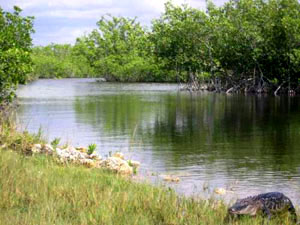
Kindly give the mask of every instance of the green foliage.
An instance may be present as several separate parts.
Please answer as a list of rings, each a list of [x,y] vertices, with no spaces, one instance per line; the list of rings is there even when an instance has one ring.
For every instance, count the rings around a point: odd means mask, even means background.
[[[238,81],[253,79],[253,85],[258,85],[262,82],[270,82],[276,78],[277,84],[286,82],[295,87],[299,84],[297,79],[300,75],[299,63],[300,35],[300,3],[296,0],[271,0],[267,1],[255,0],[244,0],[236,1],[232,0],[217,8],[213,3],[207,2],[207,13],[191,8],[186,5],[180,6],[175,6],[169,2],[166,5],[165,11],[160,18],[153,21],[153,31],[150,35],[153,46],[153,53],[157,62],[163,62],[163,69],[167,71],[176,70],[176,79],[186,81],[194,79],[196,74],[210,73],[211,78],[220,78],[233,85]]]
[[[25,83],[27,79],[28,73],[31,72],[32,64],[30,56],[31,48],[31,44],[32,40],[30,36],[33,31],[33,17],[23,17],[20,15],[21,9],[17,7],[14,7],[14,12],[12,13],[3,11],[0,6],[0,76],[0,104],[7,101],[11,101],[15,95],[14,91],[19,83]]]
[[[148,53],[147,47],[150,43],[147,39],[147,33],[136,20],[122,17],[103,17],[97,22],[98,28],[87,36],[78,39],[74,47],[75,51],[85,56],[96,72],[99,76],[103,76],[109,80],[118,81],[150,81],[159,80],[159,75],[160,71],[157,64],[154,63],[153,55]]]
[[[188,76],[194,76],[196,72],[200,72],[206,70],[210,61],[209,48],[209,32],[211,32],[208,22],[208,18],[206,14],[199,10],[191,8],[186,5],[179,7],[172,5],[171,2],[167,2],[165,6],[165,13],[158,19],[153,21],[153,31],[149,38],[153,42],[154,48],[154,53],[157,58],[157,61],[164,60],[166,70],[175,70],[177,75],[176,79],[186,81],[190,79]],[[185,77],[180,76],[185,72]]]
[[[36,134],[30,134],[28,131],[18,132],[15,124],[12,119],[10,114],[6,115],[7,112],[3,111],[1,112],[0,113],[0,146],[6,146],[1,148],[3,148],[20,152],[27,154],[31,154],[31,149],[33,144],[40,143],[44,144],[45,143],[43,139],[42,138],[42,132],[40,128]]]
[[[94,154],[93,153],[97,147],[98,146],[94,143],[95,144],[90,144],[88,147],[88,152],[87,150],[88,155]]]
[[[137,167],[134,167],[134,166],[131,160],[128,160],[128,164],[131,168],[132,166],[133,171],[133,175],[134,173],[136,175],[138,171],[137,172]]]
[[[86,58],[82,55],[77,54],[77,52],[73,50],[72,46],[67,44],[63,45],[56,44],[52,44],[44,47],[34,47],[32,57],[34,64],[34,70],[32,76],[36,78],[53,78],[76,77],[93,77],[95,74],[93,68],[89,64]]]
[[[237,1],[231,0],[219,8],[208,0],[206,12],[185,5],[175,6],[170,1],[165,4],[165,12],[157,19],[153,20],[151,29],[144,28],[134,19],[122,17],[104,16],[97,22],[97,28],[90,33],[77,39],[74,46],[53,44],[43,47],[37,47],[33,48],[34,71],[29,78],[96,77],[104,77],[111,81],[134,82],[146,81],[191,82],[203,81],[209,83],[221,83],[225,89],[240,86],[241,82],[248,82],[247,88],[262,88],[267,83],[274,89],[281,85],[299,89],[300,65],[300,3],[296,0],[243,0]],[[31,71],[30,47],[31,45],[32,17],[23,18],[19,15],[20,9],[16,8],[14,13],[8,13],[1,11],[0,25],[3,31],[0,36],[1,49],[0,62],[0,77],[1,93],[0,100],[13,98],[13,90],[17,83],[24,83],[28,78],[27,74]]]
[[[60,142],[61,138],[56,138],[51,142],[51,144],[55,150],[56,146],[57,147]]]
[[[223,70],[228,71],[233,71],[234,76],[241,78],[242,76],[249,77],[256,74],[262,78],[265,77],[271,79],[277,78],[280,84],[284,81],[293,80],[299,76],[300,69],[297,65],[297,52],[300,46],[299,32],[300,30],[300,3],[296,0],[271,0],[267,1],[255,0],[244,0],[240,1],[230,1],[220,8],[210,5],[209,12],[214,30],[213,35],[214,56],[219,62]]]

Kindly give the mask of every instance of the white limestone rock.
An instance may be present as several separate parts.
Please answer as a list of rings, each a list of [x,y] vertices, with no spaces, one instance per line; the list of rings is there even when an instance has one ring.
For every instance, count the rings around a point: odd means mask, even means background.
[[[121,159],[117,157],[110,157],[106,159],[102,161],[101,160],[100,166],[103,168],[105,168],[116,172],[120,174],[126,175],[130,175],[133,174],[133,170],[132,167],[130,167],[126,161]]]
[[[76,148],[70,145],[68,145],[64,150],[72,152],[77,151]]]
[[[98,161],[102,160],[102,157],[99,155],[95,153],[92,154],[87,156],[90,160],[91,159]]]
[[[52,146],[49,144],[45,144],[42,149],[42,153],[43,152],[47,154],[53,154],[54,150]]]
[[[42,149],[42,148],[41,144],[34,144],[32,148],[31,149],[32,153],[40,153]]]
[[[173,176],[169,175],[164,175],[163,178],[164,181],[171,182],[179,182],[180,180],[180,178],[178,177]]]
[[[80,158],[79,163],[89,168],[94,168],[99,167],[99,163],[98,163],[95,161],[91,159],[81,159]]]
[[[117,153],[114,153],[112,157],[119,158],[123,160],[124,160],[124,154],[120,152],[115,152]]]
[[[83,147],[76,147],[76,150],[84,153],[87,153],[87,148]]]
[[[225,195],[227,193],[226,189],[222,188],[215,188],[214,191],[215,193],[221,195]]]
[[[56,148],[56,152],[55,150],[57,156],[60,158],[65,158],[69,157],[69,153],[65,150],[64,149]]]

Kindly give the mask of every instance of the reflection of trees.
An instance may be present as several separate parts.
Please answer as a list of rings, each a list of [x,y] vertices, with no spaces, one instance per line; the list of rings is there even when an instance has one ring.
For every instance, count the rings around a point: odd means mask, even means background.
[[[263,170],[267,168],[273,170],[284,170],[295,171],[300,162],[300,152],[297,150],[300,143],[299,136],[300,129],[299,110],[299,99],[272,98],[248,96],[226,96],[222,95],[188,96],[183,95],[176,100],[177,104],[173,104],[166,108],[165,116],[165,120],[156,120],[154,129],[147,132],[147,137],[153,137],[153,146],[165,146],[174,153],[174,162],[183,163],[187,154],[195,157],[189,157],[191,164],[195,164],[203,156],[207,162],[221,161],[227,163],[228,167],[233,169],[240,167]],[[166,101],[172,101],[171,98]]]
[[[88,97],[81,99],[77,99],[75,103],[75,109],[77,116],[76,116],[78,120],[83,120],[91,125],[97,129],[100,123],[104,129],[104,132],[116,132],[122,134],[122,135],[131,134],[136,130],[151,124],[155,117],[155,113],[159,113],[161,104],[156,95],[146,96],[142,94],[130,94],[122,93],[124,94],[110,95],[103,95],[96,97]],[[143,98],[147,97],[146,100]]]
[[[194,94],[182,93],[176,94],[135,94],[124,93],[116,95],[103,95],[99,97],[90,97],[82,100],[78,99],[75,104],[77,119],[84,120],[96,128],[101,124],[105,132],[122,134],[130,136],[136,129],[136,138],[151,144],[153,150],[165,160],[172,161],[173,165],[196,165],[200,163],[211,164],[221,162],[225,165],[224,169],[230,171],[239,168],[262,171],[266,170],[285,171],[295,171],[300,164],[300,153],[297,149],[300,143],[299,98],[283,98],[244,96],[230,96],[215,94]]]

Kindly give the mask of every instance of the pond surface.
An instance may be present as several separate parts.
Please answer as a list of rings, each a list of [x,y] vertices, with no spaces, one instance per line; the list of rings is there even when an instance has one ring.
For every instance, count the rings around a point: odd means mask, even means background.
[[[153,182],[163,182],[159,175],[166,174],[171,174],[179,177],[181,181],[176,184],[169,184],[179,192],[188,195],[198,195],[207,196],[212,194],[214,189],[220,187],[232,190],[224,199],[233,199],[269,191],[281,191],[291,198],[296,205],[300,205],[300,97],[272,97],[216,94],[203,92],[197,93],[179,92],[177,84],[139,84],[99,83],[92,79],[62,79],[60,80],[39,80],[19,89],[18,93],[20,106],[17,113],[17,118],[23,129],[36,133],[41,127],[44,134],[50,141],[57,137],[61,137],[63,142],[68,142],[76,146],[86,146],[92,143],[96,143],[98,152],[103,156],[107,156],[111,152],[122,151],[127,158],[137,160],[141,162],[140,174],[148,178]]]

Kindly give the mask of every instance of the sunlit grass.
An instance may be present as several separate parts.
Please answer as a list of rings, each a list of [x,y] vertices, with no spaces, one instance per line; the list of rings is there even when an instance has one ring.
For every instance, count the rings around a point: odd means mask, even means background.
[[[13,126],[2,123],[0,133],[1,140],[0,157],[0,224],[34,224],[60,224],[64,225],[87,224],[102,224],[106,225],[131,224],[152,225],[166,224],[170,225],[183,224],[256,224],[262,225],[264,220],[260,217],[254,218],[246,217],[236,221],[226,221],[227,206],[221,202],[217,202],[212,199],[208,200],[195,200],[195,198],[187,198],[177,195],[173,190],[148,184],[137,183],[126,177],[122,177],[108,171],[100,169],[92,169],[73,165],[63,166],[57,162],[52,157],[38,154],[33,156],[26,154],[29,147],[34,143],[40,142],[41,134],[33,136],[27,133],[18,133]],[[286,216],[281,221],[273,220],[268,224],[290,224]]]

